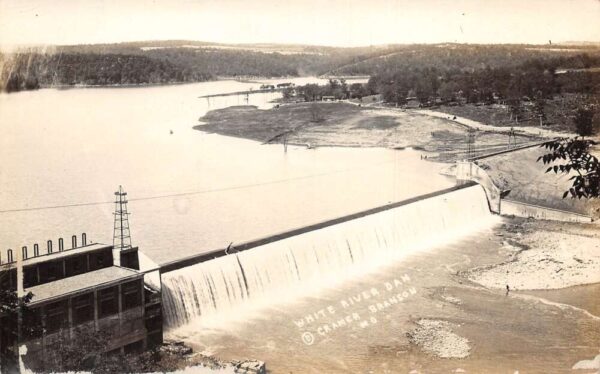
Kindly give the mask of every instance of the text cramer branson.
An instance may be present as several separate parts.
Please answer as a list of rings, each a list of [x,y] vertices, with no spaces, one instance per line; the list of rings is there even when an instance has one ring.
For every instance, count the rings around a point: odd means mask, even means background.
[[[358,321],[360,327],[364,328],[378,322],[372,314],[380,312],[390,307],[403,301],[412,295],[416,294],[416,289],[412,287],[402,290],[398,289],[405,287],[406,283],[410,282],[410,277],[405,274],[398,279],[394,279],[383,283],[382,287],[373,287],[347,298],[341,299],[337,306],[333,304],[293,321],[296,326],[300,329],[307,329],[311,324],[320,323],[316,330],[317,334],[324,336],[340,328],[348,326]],[[362,304],[368,304],[367,309],[370,314],[368,319],[362,319],[359,312],[353,312],[342,315],[338,318],[335,317],[339,310],[343,310],[354,306],[358,307]],[[314,336],[307,331],[302,334],[302,340],[309,345],[314,342]],[[323,323],[325,319],[329,319],[334,318],[336,320]]]

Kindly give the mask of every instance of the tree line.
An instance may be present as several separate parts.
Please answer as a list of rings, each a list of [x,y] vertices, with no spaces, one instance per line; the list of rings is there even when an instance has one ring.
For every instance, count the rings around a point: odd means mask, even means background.
[[[197,82],[212,80],[220,76],[234,77],[239,76],[274,77],[297,76],[305,56],[292,58],[276,54],[240,51],[169,49],[160,49],[136,54],[106,53],[83,53],[75,52],[43,53],[31,52],[0,55],[0,89],[8,92],[35,89],[42,87],[68,85],[90,85],[94,86],[140,84],[155,84]]]
[[[0,82],[4,83],[2,88],[8,92],[34,89],[44,86],[77,85],[108,85],[131,84],[152,84],[203,81],[211,78],[211,73],[181,69],[171,62],[153,59],[146,56],[106,54],[27,54],[4,56],[3,68],[0,74]]]
[[[338,67],[331,72],[332,75],[367,75],[389,73],[416,68],[435,68],[442,71],[450,70],[473,71],[486,68],[509,67],[517,66],[532,60],[555,61],[560,65],[575,64],[571,67],[583,68],[588,62],[586,56],[598,55],[599,51],[598,47],[568,46],[511,45],[487,45],[451,44],[415,45],[394,46],[382,53],[376,54],[353,63]],[[577,57],[573,61],[573,55]]]
[[[182,41],[166,41],[162,42],[138,42],[113,44],[63,46],[50,47],[44,50],[34,48],[11,54],[0,54],[0,88],[7,90],[34,89],[41,86],[82,84],[94,85],[194,82],[214,79],[220,76],[234,77],[238,76],[271,77],[320,75],[368,75],[380,78],[379,86],[387,79],[398,81],[398,76],[404,74],[419,75],[412,79],[419,80],[416,92],[436,91],[439,87],[447,94],[453,93],[454,83],[463,75],[475,85],[482,86],[478,82],[477,72],[491,70],[500,75],[507,73],[501,70],[523,65],[527,61],[538,60],[541,65],[551,62],[559,67],[578,68],[597,66],[599,50],[589,47],[553,47],[551,51],[541,46],[515,45],[488,46],[484,45],[439,44],[435,45],[397,45],[351,48],[296,46],[271,46],[273,52],[265,52],[255,49],[263,46],[226,46],[200,42]],[[426,74],[433,76],[443,74],[443,79],[422,78]],[[390,95],[398,91],[391,87],[387,87]],[[492,80],[499,82],[499,77]]]
[[[488,104],[499,101],[511,101],[524,99],[539,100],[550,98],[555,94],[567,92],[586,94],[600,93],[600,76],[597,72],[582,70],[558,74],[558,68],[572,68],[580,66],[579,62],[584,61],[584,67],[600,66],[600,56],[577,55],[568,59],[560,58],[549,60],[534,59],[515,66],[487,67],[472,71],[457,69],[449,69],[441,70],[435,67],[413,67],[405,70],[387,71],[372,76],[368,84],[370,90],[380,93],[385,101],[402,105],[406,103],[407,98],[414,97],[423,105],[431,104],[436,101],[449,102],[461,98],[467,103],[483,103]]]
[[[365,96],[373,94],[376,92],[370,90],[366,84],[357,83],[347,84],[346,79],[329,79],[328,84],[324,85],[310,84],[294,87],[290,87],[283,91],[283,95],[284,99],[290,99],[294,97],[302,98],[305,101],[318,101],[323,99],[323,97],[328,97],[335,100],[348,99],[360,99]]]

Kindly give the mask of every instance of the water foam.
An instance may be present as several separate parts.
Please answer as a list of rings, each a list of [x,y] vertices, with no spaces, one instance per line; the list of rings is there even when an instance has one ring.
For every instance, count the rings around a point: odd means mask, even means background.
[[[212,326],[221,322],[227,322],[265,306],[292,300],[310,292],[313,297],[315,292],[367,273],[410,255],[428,250],[489,227],[498,222],[498,218],[490,213],[484,191],[480,186],[476,185],[335,225],[316,230],[171,272],[163,275],[163,293],[166,327],[171,329],[191,323]]]

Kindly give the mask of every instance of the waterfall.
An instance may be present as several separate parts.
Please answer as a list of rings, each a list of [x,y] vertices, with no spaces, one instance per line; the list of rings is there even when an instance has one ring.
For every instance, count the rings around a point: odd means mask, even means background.
[[[162,289],[166,328],[173,328],[192,322],[223,321],[232,316],[243,314],[243,310],[292,299],[307,291],[313,292],[370,271],[410,254],[430,249],[492,225],[497,220],[489,211],[488,204],[482,186],[475,185],[331,226],[312,231],[164,274]]]

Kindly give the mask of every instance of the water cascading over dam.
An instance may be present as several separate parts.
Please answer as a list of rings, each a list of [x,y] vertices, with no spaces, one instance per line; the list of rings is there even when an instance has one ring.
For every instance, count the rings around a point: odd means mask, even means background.
[[[225,321],[234,316],[239,318],[247,310],[271,303],[281,302],[299,297],[307,291],[314,292],[371,271],[410,254],[431,249],[493,225],[498,219],[490,213],[484,190],[480,185],[475,185],[461,189],[305,233],[167,273],[163,275],[163,303],[167,328],[174,328],[191,322],[210,323]]]

